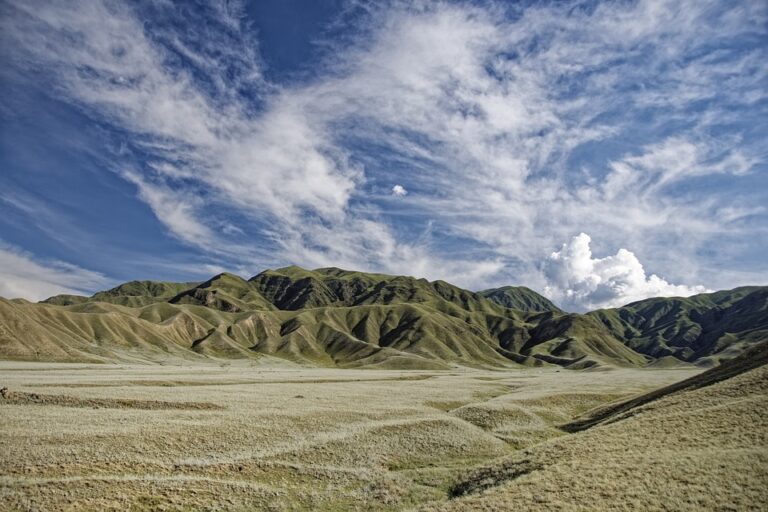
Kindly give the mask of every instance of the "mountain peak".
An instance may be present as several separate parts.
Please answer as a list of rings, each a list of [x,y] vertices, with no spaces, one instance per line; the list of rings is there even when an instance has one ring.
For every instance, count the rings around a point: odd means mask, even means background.
[[[494,288],[481,291],[479,294],[488,299],[507,308],[528,311],[550,311],[563,312],[557,306],[548,299],[527,287],[521,286],[504,286],[499,288]]]

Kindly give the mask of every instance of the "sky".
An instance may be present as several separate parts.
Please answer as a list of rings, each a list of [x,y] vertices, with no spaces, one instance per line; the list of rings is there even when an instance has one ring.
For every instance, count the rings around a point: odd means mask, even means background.
[[[225,270],[248,278],[265,269],[294,264],[309,268],[334,267],[442,279],[473,290],[506,285],[527,285],[572,311],[617,306],[652,296],[686,295],[768,281],[768,3],[756,0],[524,1],[519,2],[326,0],[202,1],[78,1],[0,0],[0,296],[39,300],[58,293],[87,294],[132,279],[202,280]]]

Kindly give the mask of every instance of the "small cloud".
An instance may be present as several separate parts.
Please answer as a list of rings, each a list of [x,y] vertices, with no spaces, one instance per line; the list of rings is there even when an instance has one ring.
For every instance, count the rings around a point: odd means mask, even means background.
[[[544,269],[548,282],[545,293],[567,309],[586,310],[621,306],[631,302],[657,296],[688,296],[709,291],[702,286],[675,285],[654,274],[647,276],[641,263],[633,252],[621,248],[615,255],[602,258],[593,258],[590,248],[591,238],[582,232],[563,245],[560,251],[553,252],[545,263]]]
[[[409,192],[401,185],[397,184],[392,187],[392,195],[398,197],[402,197],[406,196]]]

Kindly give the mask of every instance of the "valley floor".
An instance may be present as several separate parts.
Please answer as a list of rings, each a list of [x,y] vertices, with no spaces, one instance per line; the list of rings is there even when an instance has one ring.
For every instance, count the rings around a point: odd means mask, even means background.
[[[95,365],[0,362],[0,387],[7,387],[6,398],[0,400],[0,510],[182,510],[186,509],[267,510],[402,510],[425,505],[437,510],[462,501],[450,500],[451,490],[472,468],[511,458],[540,443],[549,445],[569,435],[556,427],[601,404],[663,386],[696,374],[697,369],[572,371],[552,369],[525,369],[494,372],[459,368],[453,371],[359,371],[244,364],[159,366]],[[476,501],[477,509],[494,510],[494,501]],[[566,503],[565,508],[591,508],[589,503]],[[509,507],[515,496],[505,495],[503,503]],[[696,425],[690,425],[690,436],[696,436]]]

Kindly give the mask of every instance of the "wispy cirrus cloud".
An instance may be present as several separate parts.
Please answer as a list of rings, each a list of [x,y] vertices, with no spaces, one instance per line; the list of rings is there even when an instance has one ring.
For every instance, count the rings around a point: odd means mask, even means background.
[[[201,245],[203,249],[215,249],[207,244],[216,240],[216,233],[202,221],[196,218],[196,211],[202,202],[198,196],[181,197],[178,192],[165,185],[151,184],[136,172],[124,171],[121,175],[128,181],[136,186],[139,198],[149,206],[157,217],[170,227],[174,235],[178,236],[181,240],[191,245]]]
[[[333,265],[442,278],[477,288],[509,281],[542,287],[550,282],[540,263],[554,248],[580,231],[592,233],[599,247],[630,247],[653,270],[696,285],[706,264],[698,250],[721,236],[746,236],[753,227],[739,211],[762,215],[758,203],[751,205],[709,186],[685,186],[720,175],[734,180],[765,170],[765,153],[748,123],[758,123],[766,109],[765,26],[767,8],[758,2],[640,1],[517,6],[453,2],[368,4],[342,42],[327,40],[328,54],[311,78],[291,84],[270,83],[263,73],[256,39],[237,4],[215,3],[204,13],[210,24],[179,16],[174,6],[78,2],[66,7],[50,2],[15,3],[5,9],[3,32],[21,50],[15,64],[22,74],[50,67],[57,92],[98,118],[125,132],[136,166],[117,160],[114,170],[136,185],[138,195],[177,238],[217,258],[256,268],[270,260],[315,266]],[[408,201],[387,203],[399,190],[408,191]]]

